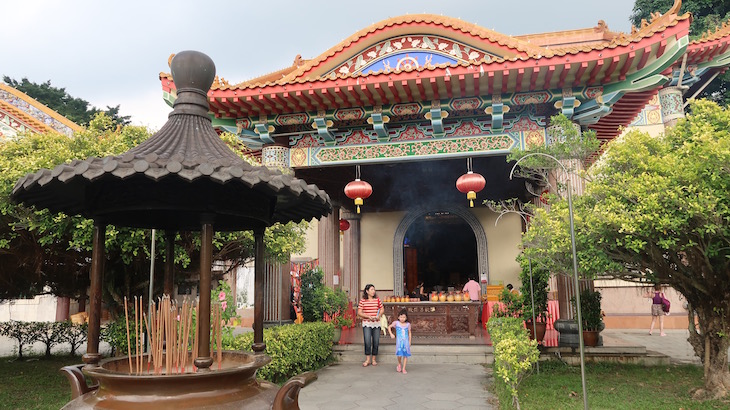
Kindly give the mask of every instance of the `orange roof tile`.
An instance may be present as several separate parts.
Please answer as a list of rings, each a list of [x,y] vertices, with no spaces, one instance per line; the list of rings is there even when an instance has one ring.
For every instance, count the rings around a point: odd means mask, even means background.
[[[0,89],[16,96],[34,107],[47,114],[62,124],[65,125],[74,131],[80,131],[82,127],[43,104],[24,93],[14,88],[4,84],[0,84]]]
[[[0,100],[0,110],[5,111],[17,120],[33,130],[40,133],[41,132],[54,131],[53,128],[38,120],[24,111],[5,101]]]
[[[250,80],[234,85],[224,84],[214,85],[210,90],[238,90],[267,87],[276,85],[299,84],[338,79],[354,78],[380,74],[384,71],[367,73],[342,74],[331,72],[325,76],[311,77],[305,75],[328,59],[371,33],[410,23],[421,23],[434,24],[454,29],[515,51],[514,57],[496,58],[467,63],[463,62],[422,67],[391,72],[429,71],[439,68],[475,66],[497,64],[507,61],[522,61],[592,52],[596,50],[613,49],[641,41],[676,25],[681,21],[692,18],[689,13],[678,15],[682,0],[675,0],[675,4],[663,15],[658,13],[653,16],[651,22],[645,22],[640,29],[634,29],[631,34],[621,33],[616,34],[605,29],[603,36],[612,37],[605,41],[589,41],[555,47],[543,47],[532,43],[532,39],[542,39],[538,44],[551,38],[556,40],[562,38],[579,37],[587,32],[600,28],[601,24],[594,28],[512,37],[453,18],[426,14],[408,15],[387,19],[359,31],[331,48],[316,58],[307,61],[300,67],[279,80],[270,78],[274,73],[260,77],[261,81]],[[171,74],[160,73],[160,79],[171,79]]]

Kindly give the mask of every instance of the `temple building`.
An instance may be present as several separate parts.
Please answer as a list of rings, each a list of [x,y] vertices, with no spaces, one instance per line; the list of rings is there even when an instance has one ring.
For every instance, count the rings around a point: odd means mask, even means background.
[[[550,117],[561,112],[582,130],[594,130],[604,144],[620,135],[626,127],[639,127],[657,135],[684,115],[684,106],[730,65],[730,29],[726,25],[698,40],[689,41],[690,14],[679,14],[680,0],[670,9],[626,33],[612,32],[602,20],[596,26],[583,29],[515,36],[508,36],[458,19],[425,14],[394,17],[364,28],[313,59],[296,58],[291,66],[236,85],[218,77],[208,94],[213,124],[218,131],[236,133],[264,165],[291,168],[296,176],[327,191],[336,207],[331,215],[313,223],[307,251],[302,257],[318,259],[328,286],[342,286],[355,302],[365,284],[373,283],[381,295],[400,295],[424,282],[426,290],[461,286],[473,275],[484,285],[511,283],[520,288],[516,258],[524,225],[520,217],[511,213],[499,218],[482,201],[515,198],[540,204],[539,195],[527,180],[509,178],[511,166],[505,159],[510,150],[552,143],[548,135]],[[459,177],[471,170],[485,177],[487,186],[477,193],[473,209],[466,196],[454,186]],[[170,74],[160,73],[163,96],[170,105],[176,98],[176,88]],[[366,189],[346,195],[345,186],[358,179],[370,184],[372,191],[369,197]],[[605,296],[604,302],[620,310],[622,305]],[[356,205],[352,195],[360,195],[362,205]],[[580,180],[575,181],[577,194],[582,190]]]
[[[81,127],[53,110],[22,92],[5,84],[0,84],[0,141],[24,132],[40,133],[53,131],[70,136],[76,131],[80,131]]]

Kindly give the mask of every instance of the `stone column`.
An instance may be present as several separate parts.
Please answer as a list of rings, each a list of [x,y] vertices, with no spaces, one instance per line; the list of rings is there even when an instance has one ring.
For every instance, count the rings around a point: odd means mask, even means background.
[[[685,116],[683,105],[683,93],[686,87],[670,86],[661,89],[658,94],[661,108],[662,117],[665,128],[673,127],[680,118],[684,118]]]
[[[289,148],[284,146],[278,145],[267,145],[262,148],[261,159],[263,165],[269,167],[285,168],[289,168]]]
[[[334,275],[338,273],[340,265],[340,242],[339,229],[340,207],[333,204],[333,212],[327,216],[320,219],[318,227],[318,253],[319,265],[323,270],[325,286],[332,288],[334,284]]]
[[[350,223],[350,227],[343,235],[343,256],[342,289],[348,292],[350,300],[354,302],[357,301],[360,289],[360,257],[361,253],[360,234],[360,215],[342,209],[341,212],[341,218],[346,220]]]

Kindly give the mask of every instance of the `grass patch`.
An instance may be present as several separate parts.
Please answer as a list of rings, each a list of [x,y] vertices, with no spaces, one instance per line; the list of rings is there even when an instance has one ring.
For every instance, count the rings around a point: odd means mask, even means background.
[[[0,358],[0,409],[25,409],[32,410],[59,409],[69,402],[71,397],[71,389],[66,377],[59,372],[60,368],[68,365],[81,363],[81,357],[72,358],[68,357],[55,356],[50,358],[29,358],[19,362],[16,358],[8,357]]]
[[[729,409],[730,400],[717,400],[700,402],[692,400],[690,391],[703,385],[703,372],[701,367],[693,365],[646,366],[622,364],[602,364],[588,363],[586,367],[586,386],[588,393],[588,404],[591,409],[685,409]],[[519,399],[522,409],[583,409],[583,403],[580,367],[568,366],[558,361],[540,362],[540,374],[534,373],[526,378],[519,387]],[[500,409],[512,409],[510,396],[504,384],[496,379],[494,390],[500,401]]]

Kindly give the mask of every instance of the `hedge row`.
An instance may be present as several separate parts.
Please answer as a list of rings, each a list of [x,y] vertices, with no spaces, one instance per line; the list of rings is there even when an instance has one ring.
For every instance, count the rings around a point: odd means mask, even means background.
[[[51,349],[55,346],[65,344],[69,344],[70,348],[70,356],[74,357],[76,351],[87,338],[87,324],[74,324],[70,321],[58,322],[35,322],[9,321],[7,322],[0,322],[0,336],[5,336],[15,340],[18,345],[18,358],[22,360],[24,347],[40,342],[45,345],[45,356],[51,356]]]
[[[497,389],[506,389],[511,397],[514,406],[519,410],[518,388],[523,378],[531,372],[533,365],[539,360],[539,352],[536,340],[530,340],[527,331],[524,327],[522,318],[508,317],[491,317],[488,322],[488,331],[494,347],[494,370]]]
[[[334,329],[331,323],[317,322],[287,325],[264,329],[264,342],[266,346],[265,353],[272,357],[272,362],[259,370],[258,377],[277,383],[281,383],[294,376],[306,371],[316,370],[326,365],[330,358],[332,350]],[[223,345],[224,349],[250,351],[253,343],[253,333],[248,332],[237,336]]]

